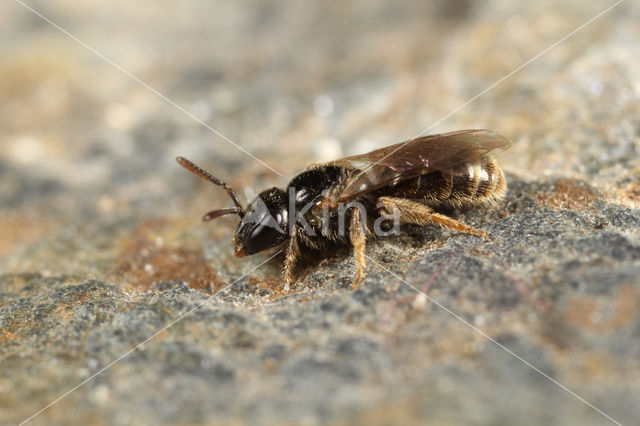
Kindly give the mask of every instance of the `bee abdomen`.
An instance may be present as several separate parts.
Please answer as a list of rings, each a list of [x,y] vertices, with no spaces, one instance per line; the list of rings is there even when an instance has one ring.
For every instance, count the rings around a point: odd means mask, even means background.
[[[483,172],[487,174],[487,178],[482,180],[479,185],[476,193],[476,197],[484,199],[488,198],[492,201],[503,196],[506,190],[506,180],[503,172],[501,169],[493,159],[485,159],[482,164]]]
[[[379,195],[384,195],[412,199],[422,202],[433,203],[440,203],[450,197],[453,185],[453,176],[449,173],[437,171],[403,181],[396,185],[381,190]]]
[[[488,203],[494,202],[502,196],[506,188],[504,174],[492,158],[482,157],[478,163],[462,165],[456,168],[451,172],[453,183],[452,189],[449,197],[444,202],[449,205],[456,207]]]
[[[434,207],[442,206],[457,208],[494,202],[502,196],[506,188],[504,175],[494,160],[483,156],[478,162],[464,164],[456,167],[450,172],[437,171],[406,180],[398,184],[380,191],[378,195],[387,195],[415,200]]]

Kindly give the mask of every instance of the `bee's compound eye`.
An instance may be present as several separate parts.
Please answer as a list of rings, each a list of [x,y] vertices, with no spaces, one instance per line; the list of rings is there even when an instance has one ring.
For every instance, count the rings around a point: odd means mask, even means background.
[[[277,220],[274,220],[270,215],[270,220],[260,224],[254,228],[250,236],[245,245],[245,253],[250,254],[259,252],[279,244],[285,236],[285,231],[278,225]]]
[[[275,246],[283,242],[288,238],[286,214],[286,205],[276,204],[271,203],[273,197],[265,199],[258,197],[250,206],[238,227],[234,236],[234,241],[237,254],[247,255],[254,254]]]
[[[281,217],[274,218],[271,214],[267,214],[260,222],[242,222],[239,227],[235,237],[236,245],[236,252],[240,252],[246,255],[254,254],[275,246],[284,241],[287,237],[285,228],[283,230]]]

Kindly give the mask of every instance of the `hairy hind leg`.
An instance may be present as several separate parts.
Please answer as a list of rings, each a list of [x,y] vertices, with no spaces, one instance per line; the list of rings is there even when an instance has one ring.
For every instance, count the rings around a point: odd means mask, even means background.
[[[354,250],[354,257],[358,268],[356,277],[351,287],[354,291],[358,286],[363,277],[364,269],[366,266],[365,257],[366,235],[362,222],[361,211],[359,208],[353,208],[350,224],[350,231],[349,229],[351,243]]]
[[[390,197],[380,197],[377,204],[384,210],[386,214],[397,216],[401,222],[410,223],[421,225],[434,224],[478,236],[488,239],[486,232],[477,230],[465,225],[462,223],[449,217],[435,212],[429,206],[406,199]]]

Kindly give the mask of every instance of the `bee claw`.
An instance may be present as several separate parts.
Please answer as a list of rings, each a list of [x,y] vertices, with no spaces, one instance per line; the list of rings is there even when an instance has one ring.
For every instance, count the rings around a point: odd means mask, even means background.
[[[355,278],[351,286],[351,290],[353,291],[357,289],[360,283],[363,279],[363,274],[361,270],[359,268]]]

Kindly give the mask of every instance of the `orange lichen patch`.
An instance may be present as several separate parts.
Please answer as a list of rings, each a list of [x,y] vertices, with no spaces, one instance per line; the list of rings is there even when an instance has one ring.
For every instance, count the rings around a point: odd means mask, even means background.
[[[567,303],[563,315],[567,322],[587,329],[594,332],[603,333],[614,331],[626,325],[632,321],[640,304],[640,296],[637,291],[631,286],[627,284],[621,286],[615,298],[611,301],[605,301],[593,296],[573,296]]]
[[[8,341],[12,340],[16,340],[20,338],[19,336],[11,332],[7,331],[0,330],[0,344],[2,344]]]
[[[258,289],[264,289],[269,290],[273,293],[267,297],[267,300],[274,300],[283,295],[284,295],[283,291],[284,284],[281,280],[274,278],[260,278],[262,279],[254,278],[248,278],[248,284],[256,284]]]
[[[94,295],[89,292],[78,292],[70,295],[70,302],[58,302],[54,311],[64,322],[69,318],[69,313],[75,305],[83,305],[93,299]]]
[[[41,220],[31,220],[21,215],[13,214],[0,218],[0,256],[8,255],[12,253],[20,247],[35,242],[48,232],[49,226]]]
[[[184,282],[191,288],[205,291],[210,293],[221,287],[224,283],[218,279],[216,270],[205,261],[200,251],[183,248],[158,248],[138,246],[132,246],[124,251],[121,257],[118,270],[123,274],[126,280],[132,287],[145,291],[154,283],[164,281],[171,281]]]
[[[581,210],[589,207],[596,199],[595,193],[585,185],[575,181],[561,179],[556,182],[553,191],[545,192],[540,192],[535,195],[536,199],[543,205],[552,209],[557,210],[563,209],[570,210]]]
[[[257,284],[258,288],[262,288],[272,290],[277,290],[283,287],[283,283],[279,279],[273,278],[264,278],[260,279],[254,278],[249,278],[247,283],[253,284]]]
[[[153,283],[164,281],[184,282],[191,288],[211,293],[219,288],[225,283],[218,278],[216,270],[205,260],[200,250],[183,247],[171,247],[166,244],[167,238],[160,236],[161,233],[166,236],[168,231],[164,233],[159,231],[169,224],[165,221],[146,221],[134,233],[131,239],[124,242],[124,248],[118,260],[118,271],[132,288],[144,291],[148,290]]]
[[[636,182],[632,182],[627,185],[623,189],[618,191],[616,195],[620,203],[629,207],[634,208],[640,208],[640,184]]]
[[[611,374],[610,367],[614,362],[610,356],[606,354],[594,353],[586,353],[580,361],[582,371],[584,371],[586,377],[592,379],[596,378],[601,379],[609,379]]]

